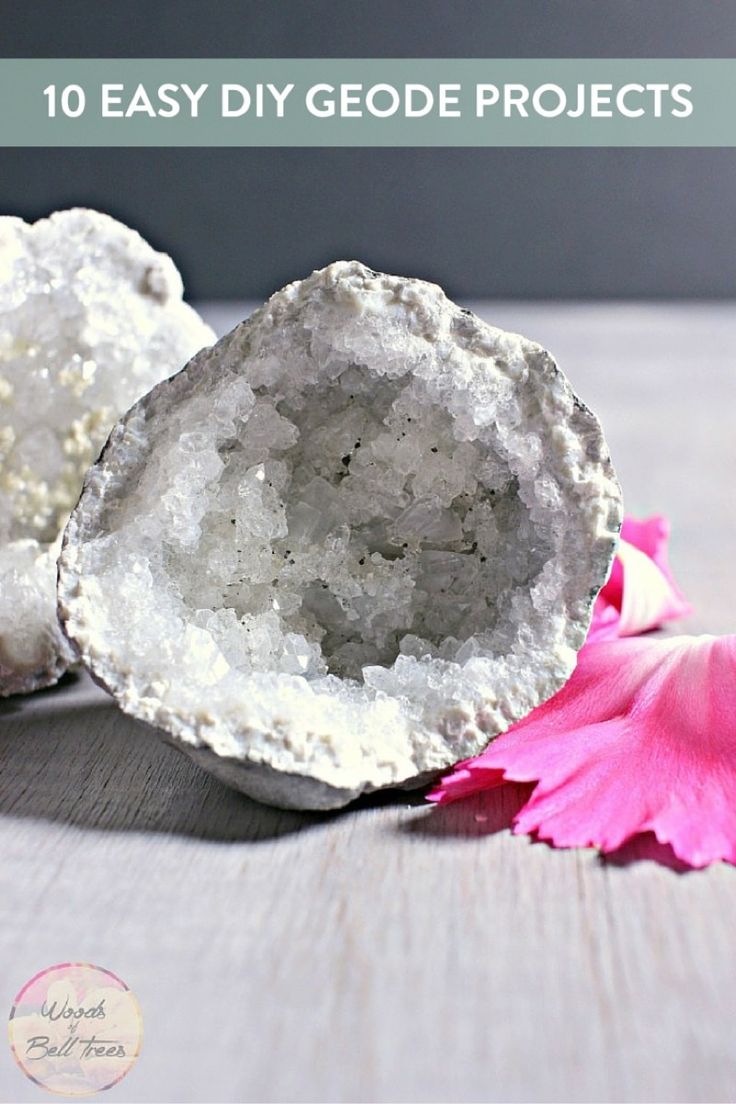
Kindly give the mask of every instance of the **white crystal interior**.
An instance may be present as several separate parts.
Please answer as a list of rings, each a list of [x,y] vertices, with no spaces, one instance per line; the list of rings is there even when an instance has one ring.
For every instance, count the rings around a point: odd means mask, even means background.
[[[338,264],[279,294],[264,309],[145,400],[120,428],[68,531],[61,590],[69,631],[127,708],[193,744],[346,785],[386,785],[469,755],[565,681],[585,633],[590,605],[611,558],[620,504],[613,476],[601,466],[603,444],[598,425],[539,347],[489,327],[451,305],[433,286],[374,275],[358,264]]]
[[[54,541],[78,497],[84,474],[97,455],[117,417],[152,386],[182,366],[191,355],[214,337],[192,309],[182,302],[182,281],[170,257],[154,251],[136,232],[100,212],[78,209],[59,212],[30,226],[18,218],[0,217],[0,532],[0,542],[32,537],[45,544]]]
[[[30,226],[18,218],[0,217],[0,694],[31,690],[57,680],[72,656],[58,629],[55,602],[55,555],[46,555],[79,497],[83,478],[117,418],[150,387],[181,367],[192,354],[215,337],[194,311],[182,302],[182,281],[170,257],[155,251],[135,232],[100,212],[79,209],[59,212]]]
[[[59,677],[72,660],[71,648],[60,632],[56,619],[50,615],[55,609],[56,583],[56,563],[60,541],[41,549],[36,541],[29,539],[16,541],[0,549],[0,683],[10,692],[33,688],[37,679],[43,685],[48,677]]]
[[[475,655],[492,655],[515,645],[521,602],[530,604],[530,587],[552,555],[552,517],[534,515],[520,494],[519,478],[498,455],[454,434],[452,418],[429,398],[420,380],[379,376],[350,360],[332,360],[330,381],[280,399],[262,385],[252,399],[242,395],[238,422],[224,423],[213,441],[196,426],[183,433],[171,458],[179,472],[206,472],[217,479],[209,497],[172,492],[171,469],[157,466],[151,494],[176,502],[177,529],[167,541],[163,566],[197,627],[211,634],[231,667],[239,671],[268,670],[303,675],[313,680],[330,673],[382,687],[397,656],[431,656],[461,662]]]

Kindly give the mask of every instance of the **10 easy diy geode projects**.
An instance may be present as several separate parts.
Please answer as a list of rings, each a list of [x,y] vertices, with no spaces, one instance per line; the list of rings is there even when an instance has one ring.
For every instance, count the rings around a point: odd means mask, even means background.
[[[59,612],[67,633],[90,670],[128,713],[155,726],[213,772],[255,798],[286,807],[331,808],[381,787],[416,784],[476,752],[566,682],[586,634],[593,602],[608,573],[621,521],[621,497],[599,423],[575,395],[550,355],[530,340],[493,328],[450,302],[436,285],[372,272],[357,262],[339,262],[281,290],[253,316],[136,404],[115,428],[68,524],[59,563]]]
[[[150,387],[181,367],[195,351],[214,340],[214,334],[182,299],[182,281],[170,257],[153,250],[136,232],[100,212],[80,209],[58,212],[31,225],[17,218],[0,217],[0,696],[29,691],[55,683],[74,657],[59,628],[56,613],[56,562],[60,532],[78,498],[84,475],[117,418]]]

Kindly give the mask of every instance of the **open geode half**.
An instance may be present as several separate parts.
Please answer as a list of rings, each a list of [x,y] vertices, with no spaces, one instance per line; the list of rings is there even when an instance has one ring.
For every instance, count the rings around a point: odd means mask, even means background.
[[[331,808],[365,791],[417,782],[472,754],[559,688],[569,677],[586,634],[593,601],[608,572],[621,522],[621,497],[599,424],[540,345],[486,325],[429,283],[374,273],[357,262],[339,262],[283,289],[251,317],[140,401],[115,428],[69,522],[59,563],[59,610],[66,631],[95,677],[111,691],[125,711],[159,728],[212,772],[259,800],[287,807]]]
[[[15,217],[0,216],[0,696],[31,691],[55,683],[74,657],[59,628],[56,613],[56,559],[61,532],[79,495],[84,475],[118,417],[149,388],[181,367],[194,351],[214,340],[214,334],[184,301],[181,277],[169,256],[155,251],[138,233],[99,211],[73,209],[55,213],[30,225]]]

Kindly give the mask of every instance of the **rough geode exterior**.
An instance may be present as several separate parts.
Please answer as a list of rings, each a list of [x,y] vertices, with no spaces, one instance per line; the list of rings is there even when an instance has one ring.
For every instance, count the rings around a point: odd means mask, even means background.
[[[277,293],[261,310],[136,404],[116,426],[67,526],[59,567],[59,613],[66,632],[91,672],[131,715],[148,722],[218,776],[257,799],[286,807],[331,809],[373,789],[416,784],[471,754],[556,691],[568,678],[587,630],[593,601],[610,568],[621,520],[621,497],[599,423],[575,395],[548,352],[524,338],[495,329],[450,302],[436,285],[373,273],[356,262],[339,262]]]
[[[180,368],[192,353],[214,339],[214,334],[182,299],[182,281],[170,257],[153,250],[136,232],[100,212],[78,209],[56,213],[31,225],[16,218],[0,217],[0,696],[31,691],[55,683],[74,658],[56,618],[56,542],[78,498],[84,475],[120,414],[158,381]]]

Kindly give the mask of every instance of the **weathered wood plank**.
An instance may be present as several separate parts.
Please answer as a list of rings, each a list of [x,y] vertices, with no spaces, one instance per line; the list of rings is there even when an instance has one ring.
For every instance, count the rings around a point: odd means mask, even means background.
[[[227,790],[140,726],[125,718],[83,677],[54,691],[0,705],[0,971],[6,1008],[22,982],[46,965],[75,958],[96,962],[123,976],[141,999],[145,1024],[144,1053],[137,1067],[108,1097],[131,1101],[436,1101],[724,1101],[736,1098],[736,957],[734,950],[736,871],[726,866],[686,875],[646,857],[639,844],[607,863],[591,852],[556,852],[505,831],[523,791],[510,787],[493,797],[433,811],[406,796],[323,817],[267,810]],[[673,566],[696,607],[692,630],[732,631],[736,596],[733,580],[736,377],[733,360],[734,315],[732,306],[498,304],[481,308],[488,318],[548,343],[606,426],[631,510],[669,512],[674,524]],[[0,1097],[7,1100],[38,1100],[38,1089],[23,1078],[0,1046]],[[238,313],[221,309],[215,320],[221,327]]]

